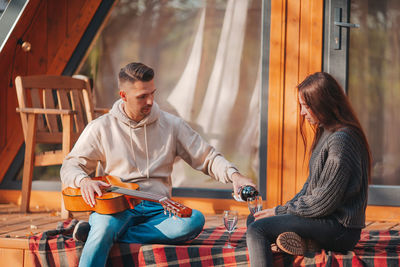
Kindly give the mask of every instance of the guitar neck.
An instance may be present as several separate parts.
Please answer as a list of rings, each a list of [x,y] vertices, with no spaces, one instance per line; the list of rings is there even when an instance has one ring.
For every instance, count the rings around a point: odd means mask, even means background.
[[[193,211],[189,208],[164,196],[162,196],[146,192],[136,191],[138,190],[132,190],[121,187],[115,186],[108,187],[104,190],[108,192],[113,192],[121,194],[127,195],[134,198],[151,201],[159,203],[163,206],[165,210],[167,210],[174,215],[181,217],[190,217]]]
[[[122,194],[130,196],[134,198],[155,202],[160,202],[168,198],[163,196],[162,196],[146,192],[144,192],[136,190],[132,190],[121,187],[116,186],[112,186],[110,187],[105,189],[105,191],[109,192],[113,192]]]

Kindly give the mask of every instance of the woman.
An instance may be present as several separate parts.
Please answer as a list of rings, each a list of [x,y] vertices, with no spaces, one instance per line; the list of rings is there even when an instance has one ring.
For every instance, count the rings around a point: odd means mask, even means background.
[[[247,241],[251,266],[273,266],[273,259],[270,245],[275,242],[281,250],[293,255],[302,255],[306,252],[320,248],[333,251],[342,252],[352,250],[360,238],[361,229],[365,227],[365,211],[367,204],[367,196],[368,184],[371,166],[371,156],[367,140],[359,122],[347,98],[339,84],[330,74],[319,72],[309,76],[297,86],[301,111],[300,128],[305,146],[306,140],[304,132],[304,118],[315,128],[315,134],[311,149],[311,155],[309,161],[309,175],[301,191],[285,205],[263,210],[248,218]]]

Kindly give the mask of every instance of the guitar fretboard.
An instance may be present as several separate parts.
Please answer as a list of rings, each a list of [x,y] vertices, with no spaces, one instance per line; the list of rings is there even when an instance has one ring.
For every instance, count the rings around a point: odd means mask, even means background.
[[[150,193],[136,190],[132,190],[116,186],[112,186],[110,187],[105,189],[105,191],[109,192],[113,192],[128,195],[134,197],[135,197],[146,200],[154,201],[158,202],[162,201],[166,197]]]
[[[127,195],[139,199],[151,201],[160,203],[164,208],[164,212],[169,211],[171,215],[182,217],[190,217],[193,211],[189,208],[164,196],[159,195],[141,191],[128,189],[121,187],[115,186],[111,186],[111,187],[103,189],[107,192],[112,192]]]

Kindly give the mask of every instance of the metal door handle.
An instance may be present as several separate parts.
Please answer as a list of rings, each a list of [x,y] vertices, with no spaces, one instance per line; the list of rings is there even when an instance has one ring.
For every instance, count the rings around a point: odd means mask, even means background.
[[[342,27],[351,28],[358,28],[361,26],[358,24],[354,24],[346,22],[342,22],[342,8],[334,8],[333,12],[334,12],[333,17],[334,19],[333,24],[334,22],[333,35],[333,42],[332,46],[334,50],[341,50],[342,34]]]
[[[360,28],[360,26],[361,25],[357,24],[342,22],[334,21],[334,25],[342,27],[355,28]]]

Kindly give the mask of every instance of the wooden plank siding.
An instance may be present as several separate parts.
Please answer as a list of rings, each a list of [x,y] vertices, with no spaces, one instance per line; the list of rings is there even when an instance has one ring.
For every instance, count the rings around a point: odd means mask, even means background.
[[[275,144],[268,146],[267,177],[267,206],[272,207],[285,202],[293,197],[296,192],[300,190],[306,178],[307,172],[307,155],[304,159],[304,148],[299,129],[296,85],[300,82],[309,74],[321,70],[322,64],[322,57],[323,5],[322,1],[316,0],[286,1],[272,0],[271,5],[270,66],[270,75],[268,109],[268,144]]]
[[[100,4],[102,0],[50,0],[46,1],[30,0],[0,54],[0,71],[4,74],[0,78],[0,126],[0,183],[24,140],[19,116],[16,112],[17,102],[14,83],[15,77],[19,75],[48,74],[61,74],[73,52]],[[25,53],[17,43],[19,38],[31,43],[32,51]]]

